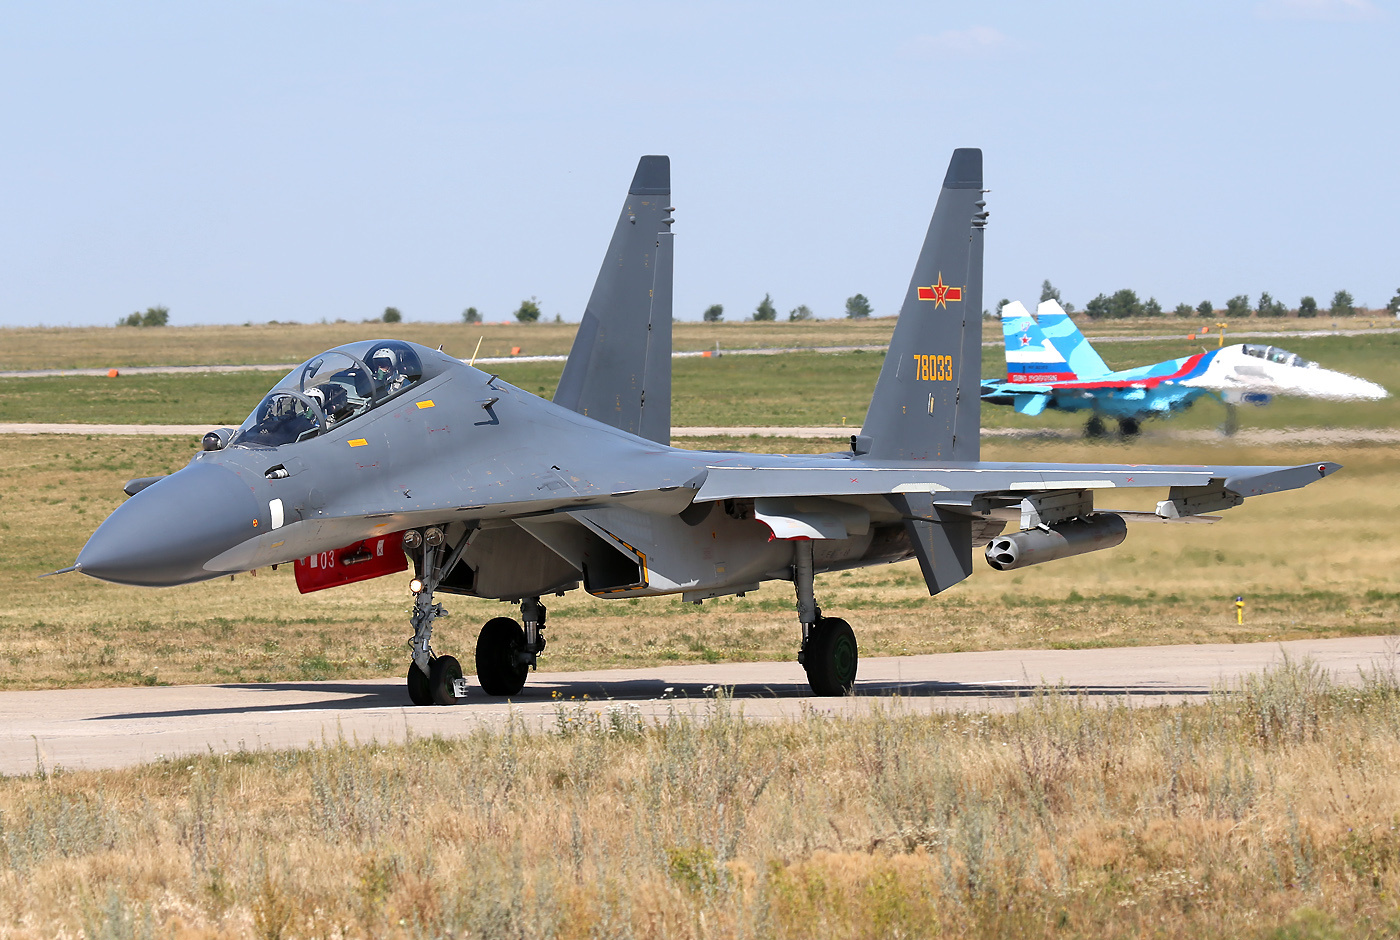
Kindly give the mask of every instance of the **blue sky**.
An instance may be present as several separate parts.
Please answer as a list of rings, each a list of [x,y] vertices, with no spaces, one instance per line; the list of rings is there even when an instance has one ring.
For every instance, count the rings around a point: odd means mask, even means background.
[[[429,2],[13,3],[0,4],[0,325],[109,324],[130,311],[163,303],[175,324],[369,318],[393,304],[410,320],[456,320],[469,304],[500,321],[525,297],[538,296],[546,315],[578,320],[639,154],[670,154],[677,222],[676,316],[695,320],[710,302],[740,320],[769,292],[782,314],[804,302],[822,316],[840,316],[846,296],[863,291],[880,314],[896,313],[952,148],[983,147],[990,214],[985,297],[1035,301],[1046,277],[1078,304],[1125,286],[1168,306],[1267,290],[1289,303],[1346,288],[1361,302],[1382,307],[1400,285],[1400,78],[1396,8],[1378,0],[1249,0],[1233,3],[798,3],[522,2],[498,5]]]

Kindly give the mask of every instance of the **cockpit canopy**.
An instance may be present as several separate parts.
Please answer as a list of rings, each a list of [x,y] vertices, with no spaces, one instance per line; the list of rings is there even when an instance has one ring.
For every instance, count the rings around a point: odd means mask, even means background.
[[[274,447],[315,437],[380,406],[444,370],[446,359],[425,361],[412,344],[396,340],[374,340],[344,345],[317,355],[290,372],[268,394],[229,441],[229,445]]]
[[[1254,344],[1243,344],[1243,351],[1245,355],[1263,359],[1275,363],[1302,368],[1316,368],[1317,364],[1285,349],[1277,347]]]

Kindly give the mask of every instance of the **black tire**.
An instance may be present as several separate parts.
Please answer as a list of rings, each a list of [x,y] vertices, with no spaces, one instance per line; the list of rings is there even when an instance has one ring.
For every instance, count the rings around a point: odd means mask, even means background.
[[[413,704],[417,706],[427,706],[433,704],[429,677],[420,670],[415,662],[411,660],[409,664],[407,676],[407,685],[409,696]]]
[[[463,678],[463,672],[459,661],[451,655],[434,658],[431,662],[429,684],[433,704],[444,706],[456,705],[459,700],[455,694],[454,680]]]
[[[1106,432],[1105,425],[1101,417],[1096,414],[1088,419],[1085,429],[1085,437],[1092,439],[1098,439],[1104,437]]]
[[[853,630],[847,622],[839,618],[823,618],[811,629],[804,661],[804,665],[813,693],[819,696],[841,696],[849,694],[853,688],[858,666],[858,648]]]
[[[1129,417],[1119,418],[1119,428],[1120,436],[1124,439],[1129,439],[1137,436],[1140,432],[1140,424],[1136,418]]]
[[[528,672],[528,665],[520,660],[520,654],[526,650],[525,634],[520,624],[509,618],[501,617],[487,621],[479,635],[475,656],[477,676],[484,693],[495,696],[512,696],[518,694],[524,686]]]

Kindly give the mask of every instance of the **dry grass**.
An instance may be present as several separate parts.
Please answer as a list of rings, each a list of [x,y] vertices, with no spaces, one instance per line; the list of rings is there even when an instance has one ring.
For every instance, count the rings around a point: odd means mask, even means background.
[[[422,739],[391,747],[334,742],[313,751],[198,756],[109,772],[46,773],[0,780],[0,937],[176,937],[856,938],[877,937],[1381,937],[1400,929],[1400,692],[1392,671],[1382,668],[1353,688],[1339,687],[1307,663],[1293,663],[1198,705],[1140,709],[1044,693],[1010,715],[915,715],[895,701],[857,717],[808,716],[793,722],[750,724],[725,697],[646,726],[621,705],[600,713],[561,704],[553,730],[531,730],[520,722],[458,740]]]
[[[929,598],[914,563],[820,576],[817,589],[824,608],[852,620],[865,655],[988,649],[1244,641],[1390,632],[1396,622],[1400,547],[1393,535],[1393,520],[1400,512],[1400,491],[1390,449],[1327,449],[1325,455],[1348,465],[1346,471],[1303,491],[1251,500],[1215,526],[1137,526],[1121,548],[1010,573],[994,572],[979,561],[972,579],[937,598]],[[187,460],[191,443],[176,439],[24,436],[0,442],[0,689],[395,676],[404,669],[408,633],[406,579],[383,579],[305,596],[297,594],[289,569],[164,590],[120,587],[73,575],[35,581],[38,574],[69,565],[89,533],[120,501],[125,479],[175,469]],[[779,582],[747,596],[685,606],[670,598],[602,602],[578,592],[550,601],[550,645],[542,666],[551,670],[693,661],[789,659],[796,648],[792,592]],[[1143,443],[1132,451],[1135,462],[1305,463],[1325,454],[1284,449],[1168,448]],[[434,642],[442,652],[470,653],[481,623],[504,610],[497,602],[452,597]],[[986,447],[989,459],[1083,460],[1082,446],[1035,447],[1000,442]],[[840,449],[841,441],[723,439],[689,445],[798,452]],[[1109,508],[1150,509],[1160,494],[1147,491],[1101,503]],[[1248,599],[1246,624],[1235,626],[1232,600],[1239,593]]]

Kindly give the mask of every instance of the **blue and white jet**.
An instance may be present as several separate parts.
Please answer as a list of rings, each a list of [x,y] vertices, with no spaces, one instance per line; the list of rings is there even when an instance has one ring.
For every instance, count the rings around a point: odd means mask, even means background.
[[[1104,417],[1117,419],[1122,436],[1135,436],[1144,418],[1167,417],[1188,407],[1205,395],[1227,404],[1227,432],[1234,430],[1234,406],[1241,403],[1266,404],[1277,394],[1339,400],[1377,400],[1389,396],[1386,388],[1365,379],[1328,369],[1280,347],[1258,344],[1237,344],[1155,364],[1113,372],[1060,305],[1052,299],[1039,304],[1034,318],[1020,302],[1007,303],[1001,310],[1007,372],[1005,380],[983,379],[982,401],[1010,406],[1031,417],[1047,409],[1090,412],[1086,433],[1093,438],[1104,434]]]

